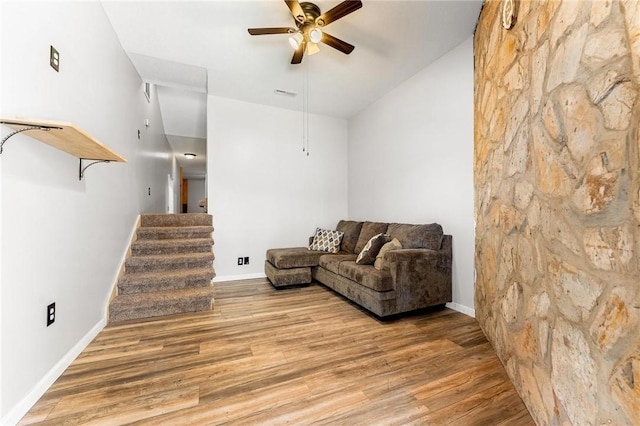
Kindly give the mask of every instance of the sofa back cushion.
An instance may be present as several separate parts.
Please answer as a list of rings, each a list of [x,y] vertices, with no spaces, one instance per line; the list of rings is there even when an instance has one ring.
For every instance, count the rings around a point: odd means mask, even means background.
[[[417,225],[393,223],[388,226],[387,234],[393,239],[394,238],[399,240],[403,248],[407,249],[418,248],[425,248],[435,250],[440,250],[443,237],[443,231],[442,226],[436,223],[421,225]]]
[[[341,244],[341,250],[346,252],[353,253],[355,252],[355,248],[362,228],[363,222],[342,220],[338,222],[336,230],[344,233]]]
[[[386,233],[388,225],[387,223],[375,222],[364,222],[361,230],[356,244],[354,253],[359,254],[371,238],[378,234],[382,234]]]

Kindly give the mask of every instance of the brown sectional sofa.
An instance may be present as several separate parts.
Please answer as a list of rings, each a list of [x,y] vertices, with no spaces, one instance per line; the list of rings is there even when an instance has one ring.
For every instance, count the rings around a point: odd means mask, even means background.
[[[334,254],[321,251],[312,251],[305,247],[274,249],[267,250],[267,258],[265,262],[265,272],[271,283],[277,288],[311,283],[314,279],[344,296],[380,317],[384,317],[450,302],[452,295],[452,237],[443,233],[440,224],[416,225],[392,223],[347,221],[343,220],[338,223],[336,230],[344,232],[339,252]],[[403,248],[387,252],[384,256],[383,269],[377,269],[372,265],[361,265],[356,263],[356,258],[371,238],[381,232],[399,240]]]

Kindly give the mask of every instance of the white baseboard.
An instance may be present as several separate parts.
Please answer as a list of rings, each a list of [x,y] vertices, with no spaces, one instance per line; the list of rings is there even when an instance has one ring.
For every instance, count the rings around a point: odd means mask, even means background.
[[[254,273],[252,274],[234,275],[220,276],[216,276],[213,280],[214,284],[216,282],[233,281],[251,279],[262,278],[266,278],[266,275],[263,273]]]
[[[112,280],[112,285],[111,290],[105,304],[104,315],[107,323],[109,318],[109,307],[113,299],[117,296],[118,290],[118,282],[124,273],[124,269],[126,261],[130,254],[132,244],[137,238],[137,230],[139,229],[141,222],[141,215],[139,214],[130,231],[128,240],[128,244],[122,254],[119,265],[120,265],[115,274]]]
[[[469,316],[475,318],[475,309],[459,304],[455,302],[448,302],[450,303],[446,303],[446,307],[464,314]]]
[[[101,319],[81,340],[77,342],[35,386],[27,395],[12,408],[7,413],[0,421],[0,425],[12,426],[16,425],[60,376],[106,325],[105,319]]]

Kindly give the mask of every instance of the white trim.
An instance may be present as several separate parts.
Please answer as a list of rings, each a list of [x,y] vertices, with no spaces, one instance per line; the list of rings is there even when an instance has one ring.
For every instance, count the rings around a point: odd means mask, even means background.
[[[109,294],[105,303],[104,314],[105,321],[108,321],[109,315],[109,307],[114,297],[117,296],[117,285],[124,272],[125,263],[128,257],[130,257],[132,243],[137,240],[137,232],[141,224],[141,215],[139,214],[134,223],[129,235],[128,243],[120,259],[120,265],[115,274],[112,280],[111,292]]]
[[[0,424],[3,424],[1,417],[3,412],[2,395],[3,391],[2,390],[2,352],[2,327],[0,327]],[[2,224],[3,222],[2,217],[2,213],[3,209],[0,207],[0,241],[4,241],[2,238],[3,228]],[[2,248],[3,244],[0,244],[0,277],[2,277],[2,261],[3,257],[2,252]],[[0,206],[4,206],[2,202],[2,189],[3,185],[0,183]],[[2,285],[0,285],[0,306],[2,306]],[[0,176],[2,176],[2,161],[0,161]],[[0,69],[0,75],[3,73]],[[2,90],[0,87],[0,91]]]
[[[262,278],[266,278],[266,275],[263,273],[255,273],[251,274],[237,275],[219,276],[216,276],[213,280],[213,282],[233,281],[251,279]]]
[[[446,303],[446,307],[464,314],[469,316],[475,318],[475,309],[471,308],[468,307],[455,302],[448,302],[450,303]]]
[[[101,319],[83,338],[66,353],[63,357],[35,386],[29,393],[10,410],[7,413],[0,421],[0,425],[12,426],[16,425],[44,394],[51,386],[106,325],[105,319]]]

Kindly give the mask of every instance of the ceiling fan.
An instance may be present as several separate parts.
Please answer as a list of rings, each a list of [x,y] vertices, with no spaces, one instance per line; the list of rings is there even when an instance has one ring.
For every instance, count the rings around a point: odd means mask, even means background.
[[[300,2],[296,0],[284,0],[288,7],[295,21],[297,29],[285,27],[267,28],[249,28],[248,32],[252,35],[283,34],[290,34],[289,41],[295,50],[291,64],[300,64],[306,50],[309,55],[319,52],[318,43],[323,43],[348,55],[354,50],[354,46],[327,33],[322,29],[327,25],[357,10],[362,7],[362,2],[358,0],[350,0],[344,1],[323,14],[318,6],[309,2]]]

